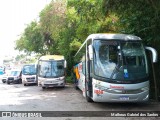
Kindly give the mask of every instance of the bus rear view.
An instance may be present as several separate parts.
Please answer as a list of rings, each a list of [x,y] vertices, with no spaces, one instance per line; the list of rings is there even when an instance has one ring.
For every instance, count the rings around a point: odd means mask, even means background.
[[[82,59],[78,65],[83,67],[79,67],[78,71],[80,76],[77,82],[77,86],[83,86],[79,88],[83,91],[83,94],[89,102],[93,100],[93,101],[98,102],[139,102],[148,101],[149,97],[149,81],[148,74],[149,76],[147,59],[145,51],[145,47],[144,47],[140,38],[136,36],[131,35],[119,34],[94,34],[89,36],[85,42],[84,46],[85,52],[84,57],[86,59]],[[157,53],[156,52],[152,47],[153,53]]]

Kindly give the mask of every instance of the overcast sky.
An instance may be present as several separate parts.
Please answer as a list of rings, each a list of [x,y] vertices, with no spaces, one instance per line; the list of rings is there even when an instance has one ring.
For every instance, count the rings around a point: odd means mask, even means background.
[[[26,26],[26,24],[28,24],[33,20],[38,19],[39,15],[39,12],[52,0],[0,0],[0,43],[0,56],[10,55],[15,54],[14,47],[14,41],[19,38],[18,36],[23,33],[24,30]]]

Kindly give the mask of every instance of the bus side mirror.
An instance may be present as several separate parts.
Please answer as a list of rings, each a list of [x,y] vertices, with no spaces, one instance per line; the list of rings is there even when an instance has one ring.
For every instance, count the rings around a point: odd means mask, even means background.
[[[64,64],[64,68],[68,67],[67,66],[67,63],[65,59]]]
[[[145,47],[145,49],[150,50],[152,53],[152,61],[153,63],[157,62],[157,58],[158,58],[157,52],[154,48],[150,47]]]
[[[90,60],[93,60],[93,49],[92,45],[90,45],[88,46],[89,52],[89,56]]]

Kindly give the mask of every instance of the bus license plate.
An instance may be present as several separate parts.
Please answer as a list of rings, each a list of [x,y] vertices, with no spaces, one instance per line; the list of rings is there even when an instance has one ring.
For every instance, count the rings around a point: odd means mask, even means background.
[[[129,97],[127,96],[120,96],[120,100],[129,100]]]

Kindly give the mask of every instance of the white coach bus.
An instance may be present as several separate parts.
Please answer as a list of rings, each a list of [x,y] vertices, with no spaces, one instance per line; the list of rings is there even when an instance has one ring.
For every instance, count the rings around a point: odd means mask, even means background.
[[[145,47],[143,46],[141,38],[133,35],[121,34],[90,34],[87,38],[74,57],[77,64],[74,67],[75,82],[76,88],[82,90],[84,96],[88,102],[94,101],[97,102],[144,102],[149,100],[149,73],[146,54],[145,49],[152,51],[152,61],[155,62],[157,61],[157,53],[155,49],[150,47]]]
[[[66,63],[66,59],[65,61],[64,56],[58,55],[44,55],[46,56],[41,56],[38,61],[37,70],[37,74],[38,86],[40,86],[44,89],[50,87],[65,87],[65,75]]]

